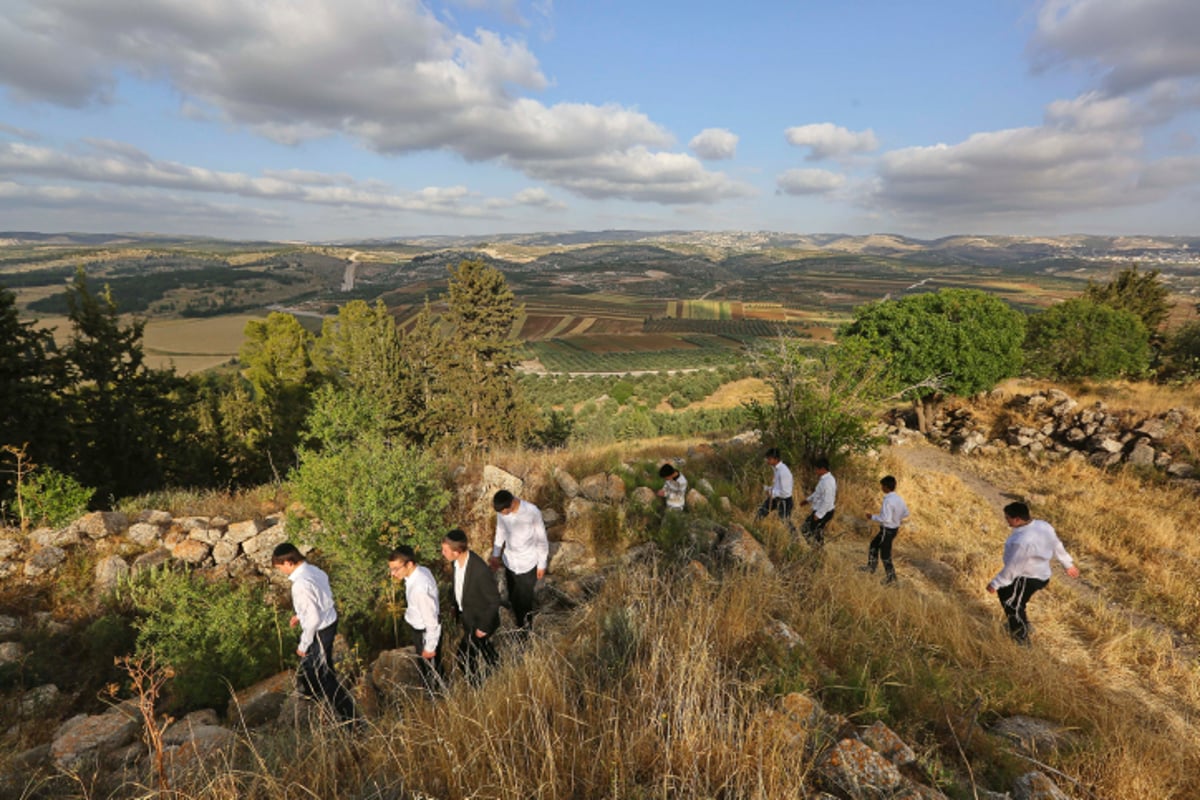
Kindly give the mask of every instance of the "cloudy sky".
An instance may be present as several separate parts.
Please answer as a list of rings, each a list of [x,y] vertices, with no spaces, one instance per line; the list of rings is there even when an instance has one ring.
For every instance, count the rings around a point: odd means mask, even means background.
[[[1195,0],[858,0],[762,0],[746,3],[656,0],[0,0],[0,230],[136,231],[293,239],[624,228],[868,233],[885,231],[925,237],[956,233],[1200,234],[1200,4]]]

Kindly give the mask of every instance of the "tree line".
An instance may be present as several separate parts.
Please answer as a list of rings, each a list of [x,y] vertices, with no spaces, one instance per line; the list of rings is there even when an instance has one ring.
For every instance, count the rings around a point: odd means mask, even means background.
[[[275,313],[247,324],[236,373],[209,372],[187,377],[146,365],[143,348],[144,320],[123,321],[109,288],[95,289],[80,268],[66,290],[70,335],[60,348],[51,333],[19,319],[14,293],[0,287],[0,448],[0,502],[13,502],[19,451],[24,466],[63,474],[94,490],[94,506],[167,486],[212,488],[251,485],[283,480],[306,450],[334,448],[328,437],[347,434],[313,411],[355,409],[372,420],[387,446],[468,452],[529,437],[540,421],[536,410],[524,400],[515,376],[517,342],[510,333],[521,310],[502,273],[479,262],[465,261],[449,271],[446,313],[435,315],[427,305],[403,331],[381,302],[352,301],[325,321],[319,336],[306,331],[290,314]]]

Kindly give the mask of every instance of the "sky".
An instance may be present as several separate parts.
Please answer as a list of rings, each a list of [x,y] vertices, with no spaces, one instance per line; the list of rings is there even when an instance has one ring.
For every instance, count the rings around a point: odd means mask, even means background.
[[[1195,0],[845,0],[751,0],[745,3],[646,0],[0,0],[0,231],[144,232],[311,241],[446,234],[478,235],[606,229],[890,233],[926,238],[955,234],[1200,235],[1200,4]]]

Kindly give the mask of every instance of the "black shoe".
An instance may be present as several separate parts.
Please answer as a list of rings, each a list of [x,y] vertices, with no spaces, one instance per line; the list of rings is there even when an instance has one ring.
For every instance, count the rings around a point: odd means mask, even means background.
[[[883,585],[893,585],[897,583],[897,578],[896,574],[892,573],[887,575],[883,581]]]
[[[859,571],[873,574],[876,570],[876,568],[872,566],[867,565],[865,566],[860,566],[856,569]]]

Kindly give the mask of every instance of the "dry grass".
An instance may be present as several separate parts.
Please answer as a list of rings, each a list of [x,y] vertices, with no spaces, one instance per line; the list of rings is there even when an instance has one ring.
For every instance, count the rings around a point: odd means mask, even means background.
[[[841,471],[838,516],[822,553],[794,544],[777,521],[754,522],[753,507],[765,473],[758,450],[719,450],[687,460],[689,478],[706,477],[734,500],[732,519],[756,533],[777,564],[776,573],[683,569],[670,560],[611,567],[601,594],[572,612],[540,618],[538,634],[522,649],[508,647],[502,668],[478,691],[459,682],[437,703],[414,694],[352,737],[320,726],[255,737],[252,754],[213,772],[178,795],[215,800],[318,797],[406,798],[801,798],[812,794],[813,742],[776,723],[782,695],[803,690],[859,724],[882,718],[918,750],[925,774],[952,797],[973,797],[973,788],[1007,789],[1015,776],[1036,768],[1055,770],[1055,781],[1072,796],[1095,798],[1187,798],[1200,778],[1200,681],[1192,641],[1200,616],[1200,545],[1193,533],[1198,502],[1185,489],[1071,464],[1040,466],[1019,457],[980,460],[919,458],[921,448],[897,448]],[[983,589],[997,569],[1007,529],[999,507],[1011,497],[1022,498],[1056,526],[1084,573],[1076,582],[1060,572],[1030,606],[1035,631],[1032,650],[1009,642],[996,600]],[[551,469],[562,463],[577,476],[685,452],[685,444],[664,442],[563,454],[495,453],[492,462],[528,480],[525,495],[545,506],[562,507]],[[893,473],[914,515],[896,542],[898,587],[858,571],[873,531],[863,516],[879,507],[878,477]],[[986,729],[1015,713],[1045,718],[1069,731],[1070,744],[1030,760]],[[804,642],[791,652],[763,632],[771,620],[783,620]],[[456,499],[454,514],[469,515],[474,496]],[[482,513],[470,523],[490,538],[490,519]],[[797,472],[797,495],[805,494],[812,478]]]

